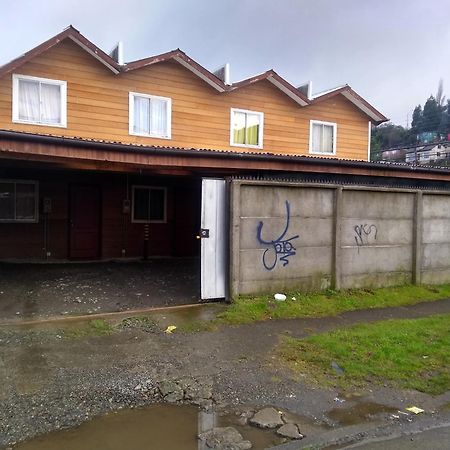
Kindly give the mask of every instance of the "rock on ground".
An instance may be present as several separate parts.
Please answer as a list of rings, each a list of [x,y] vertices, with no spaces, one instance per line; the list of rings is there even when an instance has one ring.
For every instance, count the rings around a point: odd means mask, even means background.
[[[250,441],[244,440],[243,436],[233,427],[217,427],[199,435],[199,439],[206,442],[207,447],[216,450],[247,450],[252,448],[252,445]]]
[[[278,435],[292,439],[301,439],[305,436],[299,432],[299,428],[295,424],[291,423],[282,426],[276,431]]]
[[[275,428],[279,426],[284,425],[281,415],[275,408],[271,407],[267,407],[258,411],[250,420],[250,424],[254,425],[261,428]]]

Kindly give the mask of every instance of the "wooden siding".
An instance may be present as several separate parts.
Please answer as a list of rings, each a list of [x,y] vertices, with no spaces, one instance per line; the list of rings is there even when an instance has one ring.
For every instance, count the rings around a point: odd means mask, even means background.
[[[165,177],[129,176],[127,181],[126,175],[97,173],[93,172],[27,170],[11,168],[4,169],[0,168],[0,179],[31,179],[39,181],[39,221],[35,223],[0,223],[0,259],[17,258],[44,259],[47,251],[51,253],[50,259],[69,259],[69,222],[70,218],[69,203],[69,190],[71,185],[84,185],[97,186],[101,193],[100,258],[142,257],[144,253],[144,224],[131,222],[131,214],[123,214],[122,208],[123,200],[127,198],[127,184],[129,198],[131,198],[131,186],[136,185],[158,185],[167,187],[167,223],[149,223],[149,256],[199,256],[199,242],[196,238],[199,229],[200,215],[200,180]],[[45,244],[45,218],[42,209],[43,198],[50,198],[52,202],[52,212],[47,216],[48,237],[47,248]]]
[[[264,112],[264,148],[259,151],[283,154],[309,154],[309,120],[337,122],[337,158],[367,160],[368,138],[368,117],[342,96],[337,96],[316,104],[304,107],[299,106],[267,81],[262,81],[229,93],[221,94],[176,62],[165,62],[120,75],[115,75],[71,41],[65,41],[22,66],[15,73],[68,81],[68,124],[66,129],[12,123],[12,74],[0,79],[0,128],[44,134],[110,140],[136,144],[246,151],[246,147],[230,147],[230,107]],[[130,136],[128,130],[128,95],[129,91],[172,97],[172,139],[164,139]]]

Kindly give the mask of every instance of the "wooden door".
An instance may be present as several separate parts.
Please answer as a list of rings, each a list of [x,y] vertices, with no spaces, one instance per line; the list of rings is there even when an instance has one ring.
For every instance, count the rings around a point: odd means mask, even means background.
[[[69,254],[70,258],[95,259],[100,256],[100,214],[101,210],[100,191],[99,186],[81,185],[73,185],[70,189],[70,233]]]

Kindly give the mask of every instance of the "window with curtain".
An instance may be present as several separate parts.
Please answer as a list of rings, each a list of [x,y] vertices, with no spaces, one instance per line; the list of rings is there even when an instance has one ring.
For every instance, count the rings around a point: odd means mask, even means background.
[[[29,181],[1,180],[0,178],[0,222],[37,222],[38,220],[37,200],[38,196],[37,189],[37,182]]]
[[[262,148],[263,134],[263,113],[236,109],[231,109],[231,145]]]
[[[67,85],[64,81],[46,79],[13,74],[13,120],[17,122],[53,126],[64,127],[67,125],[66,121]]]
[[[169,98],[134,93],[130,93],[130,134],[135,135],[163,138],[171,138],[171,99]]]
[[[147,223],[150,222],[166,222],[166,189],[161,187],[137,186],[133,186],[132,196],[133,200],[132,217],[133,222]]]
[[[336,131],[337,127],[335,123],[324,122],[318,121],[311,121],[310,140],[310,153],[335,154],[336,152]]]

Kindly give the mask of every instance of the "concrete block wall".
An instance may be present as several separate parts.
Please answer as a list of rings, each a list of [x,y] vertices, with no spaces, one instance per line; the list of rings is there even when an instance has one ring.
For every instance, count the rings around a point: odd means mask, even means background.
[[[348,190],[343,190],[342,209],[340,232],[340,255],[339,262],[341,269],[341,288],[347,288],[402,284],[412,282],[413,262],[413,232],[414,194]]]
[[[437,283],[450,282],[450,193],[425,193],[415,190],[268,182],[233,180],[231,184],[231,227],[230,282],[232,295],[272,292],[296,289],[307,291],[313,290],[388,286],[409,283]]]
[[[423,283],[436,284],[448,282],[450,279],[450,195],[436,195],[424,194],[422,200],[421,261],[421,280]]]

